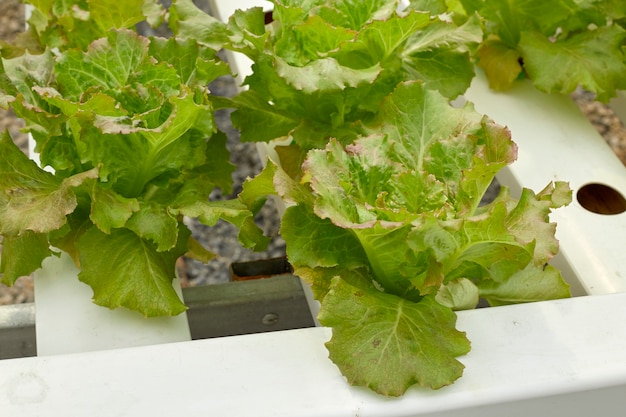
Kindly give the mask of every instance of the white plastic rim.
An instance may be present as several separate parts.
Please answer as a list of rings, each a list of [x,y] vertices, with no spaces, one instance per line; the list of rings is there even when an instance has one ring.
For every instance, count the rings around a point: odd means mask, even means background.
[[[49,415],[69,417],[168,416],[184,411],[185,416],[290,417],[443,417],[525,417],[529,416],[582,417],[599,414],[605,417],[623,417],[626,386],[626,325],[626,293],[614,294],[460,312],[457,325],[472,340],[472,351],[459,359],[467,366],[463,377],[450,386],[434,391],[413,387],[402,398],[388,398],[377,395],[366,389],[350,387],[330,359],[324,345],[331,335],[331,329],[312,328],[66,355],[5,360],[0,362],[0,409],[4,415],[23,417]]]

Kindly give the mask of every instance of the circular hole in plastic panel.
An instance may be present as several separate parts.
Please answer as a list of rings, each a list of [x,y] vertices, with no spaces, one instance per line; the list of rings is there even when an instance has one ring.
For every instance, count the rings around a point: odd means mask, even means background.
[[[594,213],[608,215],[619,214],[626,211],[626,200],[622,194],[610,186],[598,183],[590,183],[581,187],[576,194],[577,200],[582,207]]]

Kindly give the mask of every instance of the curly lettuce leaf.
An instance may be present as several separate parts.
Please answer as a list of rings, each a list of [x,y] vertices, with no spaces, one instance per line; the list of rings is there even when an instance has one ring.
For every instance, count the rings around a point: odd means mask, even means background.
[[[118,228],[123,227],[131,216],[141,208],[136,198],[126,198],[111,189],[99,186],[95,182],[90,194],[91,200],[91,209],[90,218],[95,225],[102,231],[108,234],[114,228]]]
[[[145,0],[126,0],[123,2],[92,0],[87,1],[89,9],[89,16],[96,24],[103,33],[111,29],[129,28],[146,19],[143,13],[144,7],[144,3],[158,4],[156,0],[147,1]]]
[[[18,236],[4,236],[2,243],[0,261],[0,266],[1,282],[6,285],[12,286],[17,279],[23,276],[28,276],[41,267],[43,260],[52,254],[48,240],[47,235],[28,231],[27,231]]]
[[[185,253],[183,247],[190,232],[182,227],[178,246],[168,251],[158,251],[154,244],[141,238],[128,229],[113,229],[110,234],[105,234],[93,226],[77,240],[81,270],[78,277],[92,288],[94,292],[93,300],[96,304],[110,308],[124,307],[138,311],[148,317],[179,314],[188,309],[179,298],[172,286],[172,281],[175,276],[175,264],[177,259]]]
[[[182,83],[188,86],[205,86],[220,76],[229,75],[230,71],[227,64],[222,61],[216,60],[216,54],[214,50],[207,48],[202,45],[195,39],[190,39],[170,38],[166,39],[160,38],[152,38],[150,44],[149,51],[151,56],[155,57],[159,62],[166,62],[175,68],[179,78]]]
[[[110,33],[108,38],[97,41],[84,53],[76,51],[64,55],[55,68],[57,78],[55,87],[35,89],[45,101],[59,110],[70,119],[71,132],[76,138],[76,152],[81,164],[100,165],[101,180],[113,181],[115,190],[126,197],[136,197],[146,190],[147,184],[164,175],[177,175],[183,166],[192,168],[206,164],[206,136],[212,135],[215,130],[212,117],[205,117],[212,109],[204,90],[197,91],[198,85],[223,72],[224,68],[215,62],[203,58],[202,48],[190,43],[178,44],[174,43],[158,44],[159,54],[164,55],[184,47],[185,59],[169,59],[173,62],[156,62],[150,52],[148,40],[128,31],[116,31]],[[191,67],[199,62],[204,63],[205,74],[199,79],[191,75]],[[228,183],[223,173],[216,173],[216,181],[226,187]],[[47,147],[42,148],[42,160],[49,161]],[[81,91],[93,92],[86,96]],[[191,86],[182,83],[189,82]]]
[[[24,231],[32,231],[38,233],[47,233],[61,228],[66,222],[66,215],[72,213],[78,204],[74,188],[79,186],[88,179],[96,178],[98,174],[96,169],[77,174],[71,177],[62,179],[56,177],[52,174],[41,169],[16,146],[7,131],[0,138],[0,205],[0,234],[18,236]]]
[[[460,26],[453,22],[431,17],[428,13],[413,11],[397,13],[397,2],[331,2],[322,1],[303,4],[276,2],[274,12],[278,25],[263,26],[260,8],[238,13],[228,24],[232,32],[229,47],[247,54],[253,61],[253,74],[244,80],[249,89],[233,100],[236,110],[232,116],[233,124],[241,130],[243,141],[265,141],[289,136],[304,150],[324,147],[330,138],[335,138],[344,144],[350,143],[359,132],[360,124],[374,116],[383,97],[391,93],[399,82],[418,79],[430,88],[438,89],[447,97],[454,97],[466,90],[474,74],[468,53],[482,38],[477,18],[470,18]],[[358,28],[354,27],[355,22],[361,22]]]
[[[229,18],[227,26],[228,34],[228,48],[232,48],[232,50],[240,52],[255,59],[263,52],[265,43],[269,35],[265,28],[265,13],[261,7],[256,7],[245,10],[236,10]]]
[[[332,1],[324,0],[315,2],[317,7],[313,8],[308,12],[321,15],[335,26],[346,27],[353,30],[359,30],[364,26],[374,20],[384,20],[389,18],[394,15],[397,7],[397,0],[374,0],[366,2],[356,2],[349,0]]]
[[[139,200],[137,209],[133,206],[129,209],[124,210],[123,213],[131,212],[129,217],[124,223],[124,227],[132,231],[143,239],[153,242],[156,246],[157,251],[161,252],[173,249],[178,241],[179,226],[177,216],[168,208],[156,202],[151,201]]]
[[[290,242],[287,248],[287,256],[294,265],[302,265],[314,268],[322,267],[326,268],[338,266],[349,269],[367,265],[367,259],[364,251],[353,234],[346,230],[334,226],[330,220],[320,218],[302,206],[291,206],[285,211],[281,225],[281,234],[285,240]]]
[[[330,52],[340,47],[343,42],[352,40],[355,36],[355,31],[341,26],[336,26],[326,21],[320,16],[315,15],[310,17],[302,24],[295,26],[276,41],[276,49],[282,59],[289,65],[301,67],[320,58],[320,56],[328,56]]]
[[[499,91],[507,90],[524,70],[521,63],[521,55],[519,51],[510,47],[498,38],[491,38],[484,41],[479,48],[478,53],[479,66],[482,68],[486,75],[490,88]]]
[[[409,75],[404,78],[422,80],[428,87],[437,90],[447,97],[454,98],[467,90],[474,76],[473,64],[470,58],[470,54],[482,40],[482,31],[477,16],[472,16],[460,26],[451,21],[435,19],[430,25],[410,36],[403,54],[403,66]]]
[[[238,239],[243,246],[257,251],[264,250],[269,242],[269,237],[265,236],[262,230],[254,223],[254,213],[242,202],[238,200],[201,201],[197,200],[193,201],[185,201],[184,198],[175,202],[171,210],[178,214],[195,218],[207,226],[214,226],[220,218],[236,226],[239,230]]]
[[[558,270],[550,265],[540,266],[530,264],[525,268],[517,272],[511,276],[504,282],[484,281],[478,284],[479,295],[486,300],[492,306],[497,306],[538,301],[544,300],[566,298],[570,296],[569,286],[564,282]]]
[[[400,396],[411,386],[415,384],[433,389],[437,389],[450,384],[462,375],[464,367],[456,358],[470,351],[470,344],[464,333],[455,329],[456,315],[448,308],[443,306],[429,296],[416,303],[370,288],[357,288],[336,277],[320,309],[319,319],[321,324],[333,328],[333,336],[327,344],[331,358],[338,366],[351,384],[366,386],[383,395]]]
[[[364,128],[371,135],[360,138],[344,149],[332,141],[324,151],[311,151],[304,166],[312,175],[311,186],[320,195],[316,207],[318,215],[344,219],[343,223],[365,223],[374,219],[394,221],[395,212],[402,211],[405,224],[411,218],[405,214],[407,207],[415,213],[435,209],[445,210],[449,206],[457,211],[473,211],[498,170],[515,159],[517,151],[508,131],[476,113],[470,105],[460,109],[452,108],[443,96],[415,82],[401,83],[383,102],[378,116]],[[350,208],[334,207],[336,205],[354,205],[354,212],[349,213]],[[336,187],[337,177],[341,179],[341,187]]]
[[[297,90],[309,94],[324,92],[328,90],[332,91],[343,90],[349,87],[355,88],[363,84],[371,84],[378,76],[380,72],[380,68],[376,65],[366,69],[354,69],[340,65],[334,58],[328,58],[318,59],[306,65],[299,67],[289,65],[279,57],[277,57],[274,64],[278,75],[284,79],[288,84]]]
[[[109,30],[114,29],[132,28],[137,24],[145,20],[151,25],[156,26],[162,22],[165,12],[163,6],[156,0],[130,0],[123,2],[112,0],[66,0],[62,1],[46,0],[30,1],[33,7],[28,21],[29,29],[18,43],[21,46],[31,49],[37,44],[42,50],[48,47],[63,51],[73,48],[84,48],[96,39],[103,37]]]
[[[626,81],[623,76],[626,70],[625,56],[623,47],[626,37],[624,30],[618,23],[626,14],[626,7],[623,2],[559,0],[547,2],[539,0],[518,1],[506,0],[484,1],[460,0],[468,13],[478,12],[485,20],[485,41],[480,45],[478,65],[484,69],[492,89],[503,90],[508,89],[522,71],[532,80],[537,88],[546,92],[568,94],[581,86],[597,95],[598,100],[606,102],[615,95],[617,90],[626,88]]]
[[[558,251],[558,241],[554,236],[557,224],[549,222],[549,214],[552,209],[564,206],[570,203],[572,199],[572,191],[566,183],[557,182],[547,185],[543,190],[536,194],[530,190],[524,189],[514,208],[511,209],[506,221],[507,228],[515,235],[518,242],[525,244],[535,242],[534,258],[536,264],[543,265],[552,259]]]
[[[233,174],[236,170],[236,166],[230,162],[230,154],[227,146],[227,137],[223,132],[217,131],[206,144],[205,161],[203,165],[196,171],[204,173],[211,182],[221,189],[223,195],[228,195],[232,193],[233,183]]]
[[[423,292],[428,283],[437,282],[448,282],[460,278],[467,278],[475,282],[487,279],[501,282],[530,263],[533,257],[534,243],[524,244],[518,242],[506,225],[507,211],[504,204],[498,204],[486,214],[459,219],[443,221],[427,217],[414,228],[408,237],[407,242],[412,251],[409,261],[403,265],[405,273],[410,275],[415,286]],[[434,271],[428,270],[426,275],[421,275],[424,259],[442,266],[434,270],[435,276],[429,276]]]
[[[174,0],[168,11],[170,15],[168,22],[170,28],[177,37],[184,39],[193,39],[206,46],[216,51],[220,50],[226,42],[228,38],[228,33],[226,24],[200,10],[191,0]]]
[[[70,50],[59,58],[55,66],[58,88],[65,98],[78,100],[83,92],[93,87],[99,87],[107,91],[115,90],[137,82],[145,83],[149,79],[156,88],[166,95],[174,94],[180,85],[180,81],[174,68],[161,63],[155,65],[149,54],[149,40],[129,30],[118,30],[108,32],[106,38],[101,38],[90,44],[86,52],[79,50]],[[158,78],[154,73],[158,70]]]
[[[550,93],[570,94],[579,86],[595,93],[598,100],[606,102],[615,95],[615,90],[626,89],[626,61],[622,50],[626,40],[626,31],[617,25],[613,25],[609,27],[601,27],[591,31],[571,35],[567,38],[553,42],[543,36],[534,32],[522,32],[519,47],[523,57],[525,70],[538,89]]]
[[[39,105],[43,102],[33,90],[33,86],[40,86],[47,85],[52,79],[54,61],[53,54],[47,50],[40,54],[32,54],[26,51],[23,55],[9,59],[2,59],[2,66],[4,83],[0,85],[4,92],[8,96],[4,100],[8,103],[14,100],[18,92],[27,103],[33,106]]]
[[[337,52],[333,53],[343,64],[355,68],[366,68],[382,63],[384,68],[386,63],[390,63],[396,52],[401,52],[401,56],[410,54],[414,48],[421,49],[414,42],[424,41],[422,49],[427,50],[428,41],[419,36],[420,32],[432,23],[427,13],[411,12],[403,16],[394,14],[383,20],[375,20],[370,22],[353,35],[354,42],[338,44]],[[408,39],[416,39],[408,45],[404,46]]]

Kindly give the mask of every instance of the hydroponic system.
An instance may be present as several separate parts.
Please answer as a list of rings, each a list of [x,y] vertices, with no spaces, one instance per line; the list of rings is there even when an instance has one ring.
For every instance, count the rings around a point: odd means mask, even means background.
[[[0,270],[4,284],[35,272],[37,356],[0,361],[0,408],[12,415],[167,415],[182,411],[189,415],[286,416],[549,416],[623,415],[626,386],[626,308],[626,257],[621,246],[626,236],[626,176],[621,162],[567,96],[580,86],[619,110],[626,83],[626,5],[609,1],[341,1],[212,1],[208,15],[190,0],[174,0],[166,7],[156,0],[64,1],[31,1],[29,29],[15,44],[2,46],[0,104],[25,120],[38,163],[23,155],[6,132],[0,141],[0,231],[3,237]],[[176,279],[176,261],[182,254],[204,262],[215,256],[192,237],[184,220],[191,217],[211,227],[221,219],[238,227],[240,245],[262,251],[268,241],[253,219],[267,198],[278,198],[284,208],[280,226],[293,274],[301,279],[317,327],[191,341],[187,317],[195,312]],[[257,142],[267,164],[232,200],[210,201],[211,190],[231,191],[233,165],[212,114],[219,109],[234,109],[231,118],[243,141]],[[224,75],[234,75],[242,89],[232,98],[213,96],[206,85]],[[140,22],[170,28],[170,38],[142,35],[135,29]],[[484,194],[496,176],[502,187],[497,197],[485,202]],[[267,313],[262,320],[271,326],[281,315]]]

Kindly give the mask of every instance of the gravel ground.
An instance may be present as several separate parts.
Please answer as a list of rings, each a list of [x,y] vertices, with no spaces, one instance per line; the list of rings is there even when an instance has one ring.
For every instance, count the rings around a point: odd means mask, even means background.
[[[274,257],[284,255],[284,242],[278,234],[279,217],[273,204],[270,200],[255,219],[272,240],[267,251],[262,253],[254,253],[241,247],[237,241],[235,228],[224,221],[211,228],[192,221],[188,222],[194,236],[208,248],[220,256],[206,265],[185,258],[180,264],[179,273],[183,279],[183,285],[197,286],[223,282],[229,279],[228,267],[232,261],[239,261]],[[622,161],[626,166],[626,131],[621,121],[615,117],[609,108],[593,101],[591,95],[578,91],[573,97],[598,130],[613,148]],[[238,192],[245,178],[255,175],[262,167],[254,145],[240,143],[238,133],[230,124],[228,112],[219,112],[216,116],[218,125],[229,137],[228,145],[232,155],[231,160],[240,168],[234,175],[234,193]],[[23,7],[18,0],[0,0],[0,40],[10,40],[24,27]],[[31,277],[24,277],[19,279],[13,287],[9,288],[0,284],[0,304],[33,302],[33,285]],[[11,113],[0,109],[0,132],[7,128],[17,144],[26,152],[27,146],[27,137],[19,130],[24,124]],[[215,94],[228,96],[236,93],[236,86],[231,78],[224,77],[215,81],[210,87]],[[210,196],[215,199],[224,198],[217,192]]]

